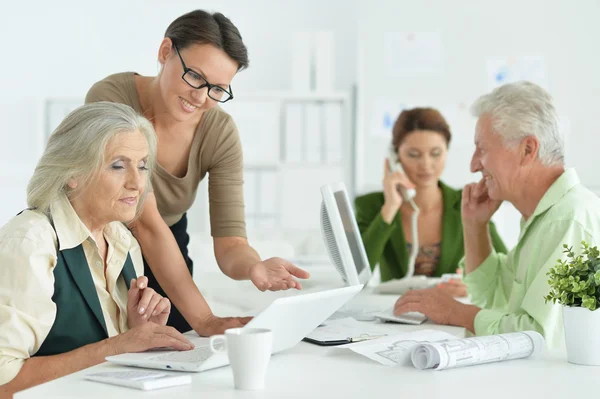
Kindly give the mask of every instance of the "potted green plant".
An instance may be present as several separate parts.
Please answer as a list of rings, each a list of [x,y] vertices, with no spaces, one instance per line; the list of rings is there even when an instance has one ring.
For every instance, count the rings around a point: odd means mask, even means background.
[[[558,260],[556,265],[547,274],[549,278],[548,282],[551,288],[549,294],[545,297],[546,301],[563,305],[563,319],[568,362],[586,365],[600,365],[600,311],[596,311],[600,306],[600,252],[596,247],[592,247],[582,240],[582,253],[577,256],[567,244],[563,245],[567,260]]]

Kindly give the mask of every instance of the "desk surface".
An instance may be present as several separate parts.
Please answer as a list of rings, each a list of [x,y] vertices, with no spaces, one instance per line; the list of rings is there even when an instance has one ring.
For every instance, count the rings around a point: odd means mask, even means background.
[[[147,392],[86,381],[82,377],[89,372],[123,369],[106,363],[22,392],[15,395],[15,399],[32,398],[96,398],[125,397],[129,399],[151,397],[187,399],[192,398],[360,398],[381,398],[395,396],[433,398],[437,397],[452,398],[564,398],[592,391],[598,374],[598,368],[572,365],[566,362],[564,356],[548,354],[542,359],[526,359],[441,371],[421,371],[410,366],[386,367],[354,353],[339,353],[330,348],[319,347],[303,342],[292,349],[272,357],[267,376],[266,388],[263,392],[237,391],[233,388],[231,369],[227,367],[200,373],[192,373],[193,381],[190,385]]]
[[[193,381],[191,385],[146,392],[83,380],[83,376],[92,372],[127,369],[123,367],[105,363],[16,394],[14,399],[45,398],[94,398],[125,397],[129,399],[150,397],[183,399],[190,398],[351,398],[416,397],[433,398],[437,397],[454,398],[561,398],[591,392],[600,368],[570,365],[564,354],[550,353],[539,359],[526,359],[441,371],[421,371],[410,366],[386,367],[352,352],[341,352],[302,342],[293,348],[271,357],[265,391],[238,391],[233,388],[231,369],[227,367],[200,373],[191,373]],[[420,326],[389,324],[384,325],[392,334],[424,329],[439,329],[457,336],[464,336],[465,330],[460,328],[434,325],[428,322]],[[392,296],[372,296],[367,290],[356,297],[354,303],[390,307],[396,298]],[[288,291],[277,295],[291,295]]]

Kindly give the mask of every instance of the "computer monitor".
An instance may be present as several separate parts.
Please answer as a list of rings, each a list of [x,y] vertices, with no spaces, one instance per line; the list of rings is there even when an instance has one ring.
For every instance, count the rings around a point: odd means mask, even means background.
[[[332,261],[344,280],[349,285],[366,284],[371,277],[371,270],[349,197],[345,186],[342,182],[321,186],[322,197],[321,218],[321,225],[324,241]]]

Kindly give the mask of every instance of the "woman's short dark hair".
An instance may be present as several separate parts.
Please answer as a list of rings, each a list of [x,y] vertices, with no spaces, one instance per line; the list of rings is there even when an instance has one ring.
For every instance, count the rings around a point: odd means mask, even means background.
[[[238,71],[247,68],[249,64],[247,49],[243,42],[241,34],[235,25],[226,17],[220,13],[210,13],[203,10],[194,10],[177,18],[170,24],[165,33],[164,37],[169,38],[175,43],[180,50],[192,44],[210,44],[222,50],[232,59],[238,63]]]
[[[449,126],[442,114],[438,110],[431,108],[416,108],[403,111],[399,116],[393,128],[393,135],[392,142],[396,152],[406,136],[413,132],[423,130],[439,132],[445,139],[448,146],[451,139],[451,134]]]

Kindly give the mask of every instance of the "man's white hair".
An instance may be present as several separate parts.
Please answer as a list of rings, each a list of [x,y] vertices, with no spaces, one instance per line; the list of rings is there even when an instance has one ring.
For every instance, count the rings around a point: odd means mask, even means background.
[[[490,115],[494,132],[502,137],[505,145],[510,146],[516,145],[520,140],[528,136],[535,136],[540,144],[538,156],[541,162],[546,166],[555,165],[560,165],[564,163],[564,144],[559,129],[559,122],[552,98],[549,93],[537,85],[530,82],[523,81],[500,86],[491,92],[478,98],[471,107],[472,114],[477,118],[485,114]]]

